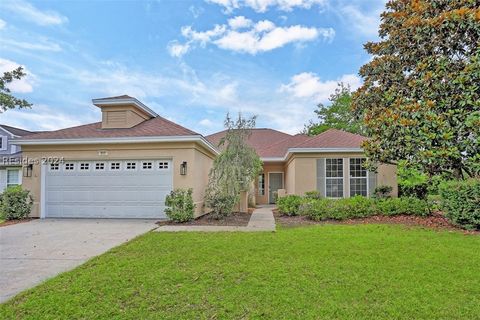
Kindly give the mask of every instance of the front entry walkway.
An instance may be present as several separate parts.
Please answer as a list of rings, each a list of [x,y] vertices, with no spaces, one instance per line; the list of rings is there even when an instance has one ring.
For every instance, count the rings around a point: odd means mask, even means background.
[[[275,221],[272,210],[275,207],[271,206],[266,206],[258,208],[253,212],[248,224],[246,227],[234,226],[204,226],[170,225],[161,226],[154,231],[158,232],[249,232],[266,231],[275,232]]]

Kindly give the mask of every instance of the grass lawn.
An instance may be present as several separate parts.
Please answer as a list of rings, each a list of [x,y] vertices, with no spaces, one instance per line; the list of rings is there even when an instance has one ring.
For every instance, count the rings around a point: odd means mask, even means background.
[[[54,278],[0,306],[0,318],[53,319],[103,318],[140,319],[152,318],[171,319],[437,319],[480,319],[480,237],[463,235],[456,232],[442,232],[388,225],[327,225],[282,229],[275,233],[150,233],[90,261],[77,269]]]

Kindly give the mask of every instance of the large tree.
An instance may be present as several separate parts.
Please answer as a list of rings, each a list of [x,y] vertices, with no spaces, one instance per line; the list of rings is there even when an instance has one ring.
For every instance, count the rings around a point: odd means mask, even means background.
[[[205,198],[205,204],[218,216],[224,216],[232,213],[234,205],[240,200],[239,196],[241,191],[248,191],[252,183],[262,169],[262,163],[259,157],[253,148],[248,145],[247,141],[256,122],[256,117],[245,119],[240,113],[235,121],[228,114],[224,123],[227,130],[225,136],[220,142],[219,146],[222,151],[215,159],[209,175],[209,181]]]
[[[474,175],[475,167],[480,161],[480,10],[477,0],[391,0],[386,5],[379,31],[380,41],[366,43],[365,48],[374,58],[359,70],[365,84],[354,94],[353,105],[358,115],[363,118],[370,139],[364,146],[368,157],[376,162],[397,163],[401,160],[420,168],[431,175],[450,172],[459,178],[469,175]]]
[[[20,108],[28,108],[32,106],[29,102],[24,99],[20,99],[15,97],[11,94],[11,90],[8,88],[8,84],[15,80],[19,80],[27,74],[24,72],[22,67],[18,67],[18,68],[12,71],[6,72],[0,78],[0,113],[4,112],[9,109]]]
[[[363,128],[362,121],[357,118],[352,110],[352,93],[349,85],[340,82],[334,93],[329,97],[330,104],[326,105],[319,103],[315,112],[318,118],[318,122],[311,121],[309,124],[305,125],[304,133],[311,135],[317,135],[331,128],[343,130],[353,133],[363,134]]]

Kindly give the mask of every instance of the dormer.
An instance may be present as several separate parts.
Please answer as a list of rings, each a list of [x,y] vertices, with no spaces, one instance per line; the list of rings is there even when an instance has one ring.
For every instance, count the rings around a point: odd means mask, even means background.
[[[93,104],[101,109],[102,113],[102,129],[131,128],[145,121],[158,116],[155,112],[135,98],[125,95],[120,96],[96,99],[92,100]]]

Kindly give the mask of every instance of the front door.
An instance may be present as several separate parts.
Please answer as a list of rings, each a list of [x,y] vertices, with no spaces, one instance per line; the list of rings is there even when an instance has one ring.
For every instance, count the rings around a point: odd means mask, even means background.
[[[269,203],[273,205],[276,201],[276,194],[279,189],[283,189],[283,173],[269,173]]]

